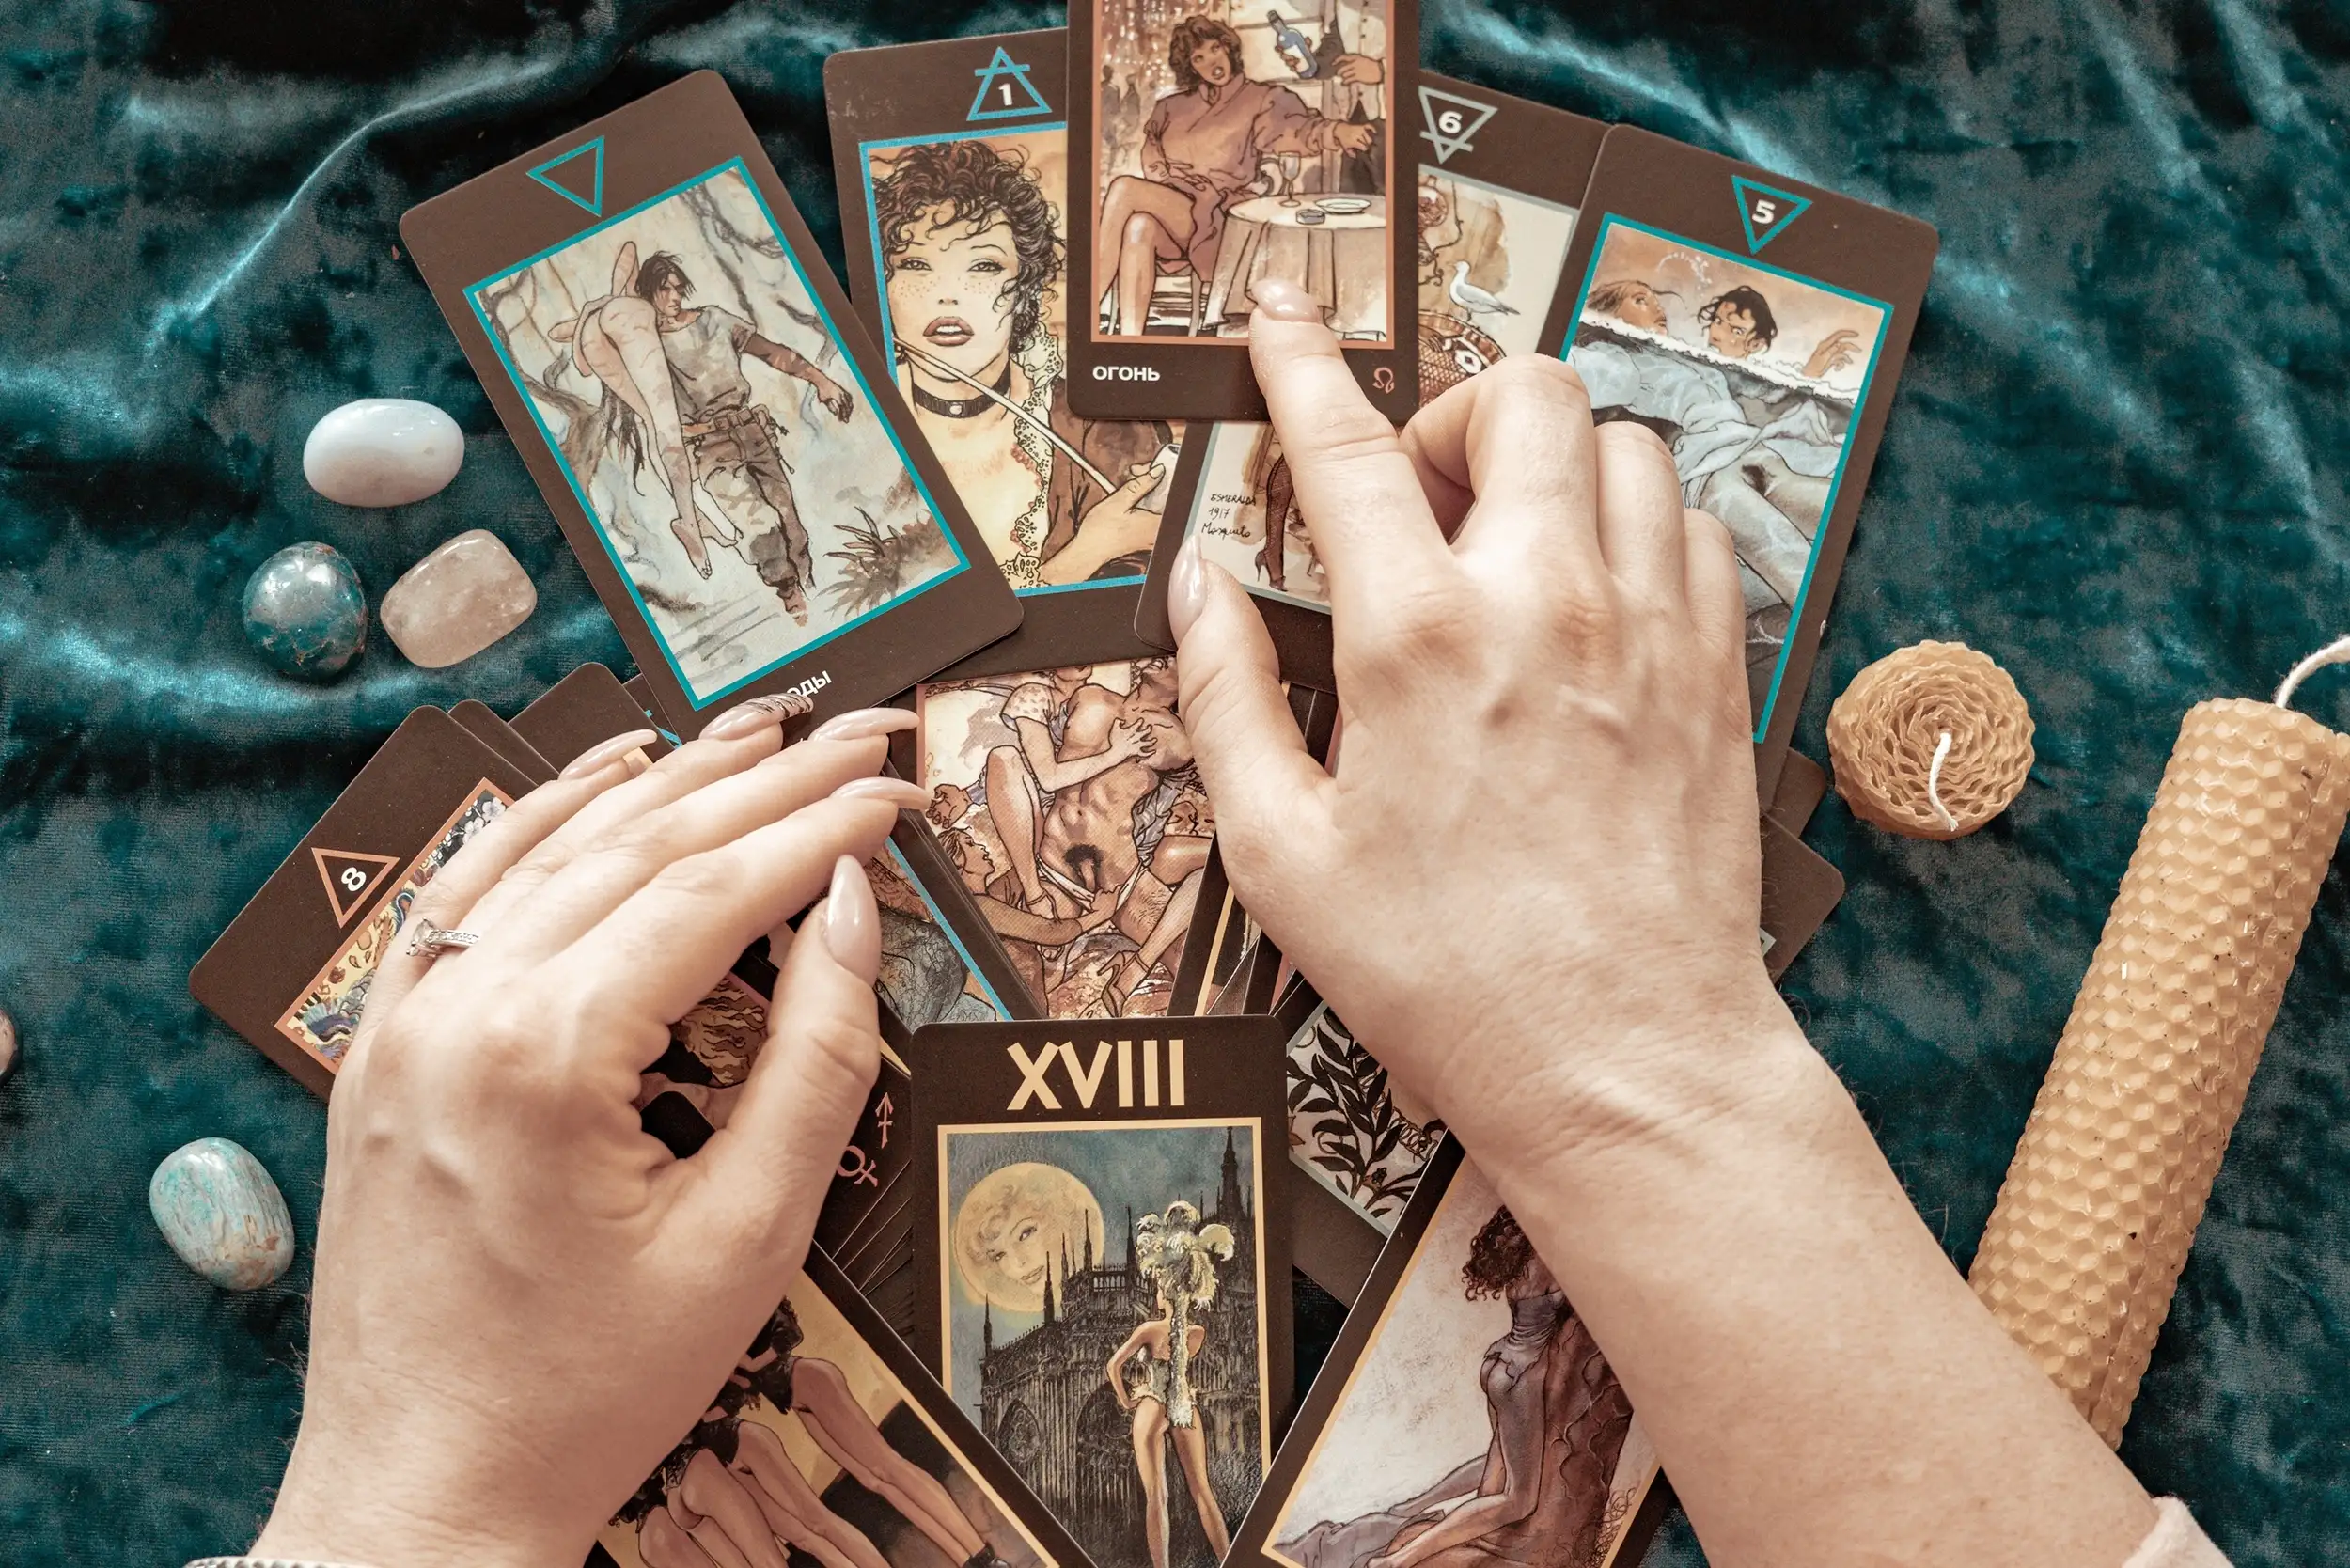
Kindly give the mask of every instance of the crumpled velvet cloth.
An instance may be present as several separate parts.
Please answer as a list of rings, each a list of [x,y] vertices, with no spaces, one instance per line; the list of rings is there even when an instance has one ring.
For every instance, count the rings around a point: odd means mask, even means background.
[[[819,235],[838,257],[820,67],[837,47],[1058,23],[1046,6],[462,2],[44,0],[0,13],[0,999],[23,1027],[25,1063],[0,1090],[0,1560],[157,1565],[249,1542],[293,1436],[322,1155],[321,1105],[186,996],[189,965],[405,712],[471,695],[508,712],[582,660],[625,655],[397,239],[403,208],[694,68],[724,71]],[[1919,636],[1966,640],[2011,669],[2036,712],[2040,761],[2020,802],[1985,832],[1950,845],[1894,839],[1825,805],[1810,839],[1844,870],[1851,892],[1788,982],[1796,1011],[1856,1093],[1922,1212],[1962,1266],[1971,1253],[2186,705],[2212,694],[2264,695],[2293,660],[2350,623],[2345,510],[2350,17],[2322,0],[2010,0],[2006,3],[1587,0],[1556,8],[1428,0],[1424,49],[1436,69],[1684,138],[1933,220],[1944,246],[1797,737],[1817,757],[1827,701],[1864,663]],[[2180,1494],[2241,1568],[2338,1560],[2350,1537],[2350,1035],[2340,1016],[2350,951],[2350,898],[2330,879],[2122,1451],[2154,1491]],[[334,542],[377,595],[434,543],[473,525],[495,529],[540,583],[540,609],[522,632],[453,671],[417,671],[381,640],[339,683],[306,687],[268,673],[241,636],[237,594],[255,563],[291,541]],[[217,1133],[251,1147],[283,1184],[306,1250],[280,1285],[244,1296],[219,1294],[175,1261],[145,1213],[149,1171],[179,1143]],[[451,410],[470,436],[463,473],[441,496],[384,513],[337,508],[304,486],[300,443],[327,408],[360,395],[415,395]],[[2350,724],[2350,689],[2326,675],[2303,706]],[[1651,1560],[1701,1560],[1677,1522]]]

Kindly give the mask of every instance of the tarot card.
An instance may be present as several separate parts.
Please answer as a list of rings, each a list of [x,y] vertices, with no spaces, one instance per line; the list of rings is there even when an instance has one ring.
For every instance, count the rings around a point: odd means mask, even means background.
[[[1042,1016],[1040,1004],[920,818],[901,812],[887,845],[866,865],[882,917],[883,958],[880,990],[910,1028],[936,1022],[973,1022]]]
[[[1440,1144],[1293,1423],[1255,1505],[1235,1533],[1230,1568],[1366,1568],[1372,1560],[1449,1568],[1480,1563],[1637,1564],[1664,1510],[1654,1452],[1584,1323],[1488,1181],[1449,1137]]]
[[[1159,1016],[1169,1011],[1199,899],[1214,830],[1213,814],[1175,707],[1175,672],[1170,657],[1152,656],[923,683],[915,690],[917,729],[892,740],[896,769],[931,793],[927,823],[1044,1014],[1058,1017]]]
[[[559,769],[605,740],[647,727],[645,709],[606,666],[592,662],[577,667],[517,713],[512,722],[514,729]],[[640,747],[648,761],[656,760],[672,749],[668,741],[656,739]]]
[[[722,79],[704,70],[409,211],[400,230],[474,368],[666,713],[689,737],[732,701],[786,688],[810,696],[817,718],[881,701],[1018,625],[1020,609],[936,463]]]
[[[1730,529],[1741,561],[1747,617],[1747,658],[1761,800],[1770,802],[1939,242],[1930,225],[1632,128],[1610,131],[1592,179],[1567,267],[1543,331],[1542,351],[1566,356],[1583,377],[1597,419],[1639,419],[1668,440],[1688,504],[1707,509]]]
[[[652,692],[650,682],[640,672],[622,682],[623,688],[637,704],[648,721],[659,730],[664,740],[673,746],[679,743],[679,737],[674,727],[660,709]]]
[[[1300,982],[1281,999],[1277,1016],[1288,1042],[1286,1070],[1293,1252],[1298,1267],[1337,1299],[1351,1302],[1360,1291],[1443,1131],[1441,1122],[1415,1123],[1396,1110],[1387,1093],[1385,1071],[1360,1045],[1310,986]]]
[[[554,779],[558,770],[492,709],[477,699],[467,698],[449,706],[448,714],[469,733],[504,758],[535,784]]]
[[[1395,128],[1418,99],[1417,0],[1318,0],[1298,17],[1237,4],[1187,9],[1152,0],[1082,0],[1069,10],[1070,232],[1071,400],[1080,414],[1104,418],[1263,419],[1265,411],[1246,352],[1257,288],[1278,278],[1313,296],[1371,400],[1399,423],[1414,407],[1418,336],[1412,277],[1415,238],[1402,198],[1413,141]]]
[[[953,1403],[978,1422],[1101,1568],[1150,1568],[1149,1536],[1166,1541],[1168,1568],[1214,1568],[1228,1529],[1253,1497],[1291,1394],[1291,1279],[1284,1194],[1278,1184],[1280,1037],[1273,1019],[1170,1020],[1157,1039],[1098,1037],[1059,1025],[935,1026],[916,1035],[915,1184],[925,1196],[916,1231],[917,1354],[935,1360]]]
[[[942,677],[1059,666],[1104,657],[1131,641],[1134,613],[1182,429],[1162,419],[1087,420],[1071,413],[1068,376],[1066,33],[1058,28],[836,53],[825,60],[826,91],[852,294],[947,475],[1024,605],[1022,627]]]
[[[813,1251],[705,1415],[604,1528],[588,1560],[590,1568],[672,1568],[673,1564],[809,1562],[908,1568],[979,1562],[1013,1568],[1088,1568],[1083,1553],[822,1251]]]
[[[1416,269],[1419,318],[1417,387],[1423,403],[1512,353],[1533,353],[1569,250],[1578,209],[1606,129],[1598,121],[1432,73],[1421,74],[1410,117],[1417,119]],[[1332,687],[1327,591],[1277,441],[1266,423],[1229,422],[1194,431],[1176,471],[1136,627],[1146,642],[1173,647],[1166,614],[1167,573],[1185,535],[1197,535],[1204,557],[1226,569],[1254,595],[1274,638],[1285,677],[1327,690]]]
[[[1775,820],[1762,818],[1762,932],[1766,966],[1774,980],[1781,977],[1843,895],[1845,881],[1834,866],[1800,841]]]
[[[413,901],[452,854],[532,786],[533,779],[435,708],[420,708],[408,716],[197,963],[188,981],[196,998],[322,1098],[355,1033],[375,969],[397,939]]]
[[[1827,771],[1819,763],[1791,747],[1786,753],[1767,814],[1790,834],[1799,839],[1814,811],[1825,797],[1829,782]]]

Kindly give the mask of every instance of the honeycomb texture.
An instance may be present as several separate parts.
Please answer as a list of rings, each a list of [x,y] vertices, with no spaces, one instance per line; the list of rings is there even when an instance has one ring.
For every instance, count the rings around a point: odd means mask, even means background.
[[[1926,640],[1897,651],[1860,670],[1832,707],[1826,728],[1836,788],[1856,815],[1886,830],[1919,838],[1948,839],[1972,833],[2006,808],[2022,790],[2033,760],[2033,723],[2024,698],[2010,675],[1988,656],[1963,644]],[[1944,733],[1952,739],[1935,790],[1929,790],[1934,755]],[[1949,818],[1934,807],[1936,792]]]
[[[2189,711],[1969,1273],[1975,1292],[2110,1444],[2118,1444],[2350,808],[2350,738],[2270,703],[2226,698]]]

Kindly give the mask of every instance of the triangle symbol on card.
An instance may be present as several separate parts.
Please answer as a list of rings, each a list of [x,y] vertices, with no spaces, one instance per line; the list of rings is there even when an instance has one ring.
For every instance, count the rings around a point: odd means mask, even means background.
[[[1777,189],[1743,176],[1733,176],[1731,181],[1750,255],[1758,252],[1812,204],[1810,198]]]
[[[602,214],[604,156],[603,138],[600,136],[579,147],[556,156],[526,171],[530,179],[596,215]]]
[[[338,928],[348,925],[398,864],[397,856],[320,848],[311,851]]]

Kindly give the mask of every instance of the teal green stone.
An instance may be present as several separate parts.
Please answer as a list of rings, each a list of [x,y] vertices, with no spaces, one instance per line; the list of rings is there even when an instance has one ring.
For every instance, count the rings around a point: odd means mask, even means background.
[[[243,628],[256,648],[280,671],[305,679],[324,680],[340,673],[360,653],[365,642],[368,619],[365,596],[357,572],[341,554],[323,542],[307,541],[285,547],[265,560],[247,580],[243,598]]]
[[[291,1262],[295,1248],[292,1222],[282,1194],[265,1168],[243,1146],[223,1137],[205,1137],[184,1145],[164,1159],[151,1176],[149,1195],[150,1213],[170,1247],[190,1267],[224,1290],[254,1290],[276,1280]]]

